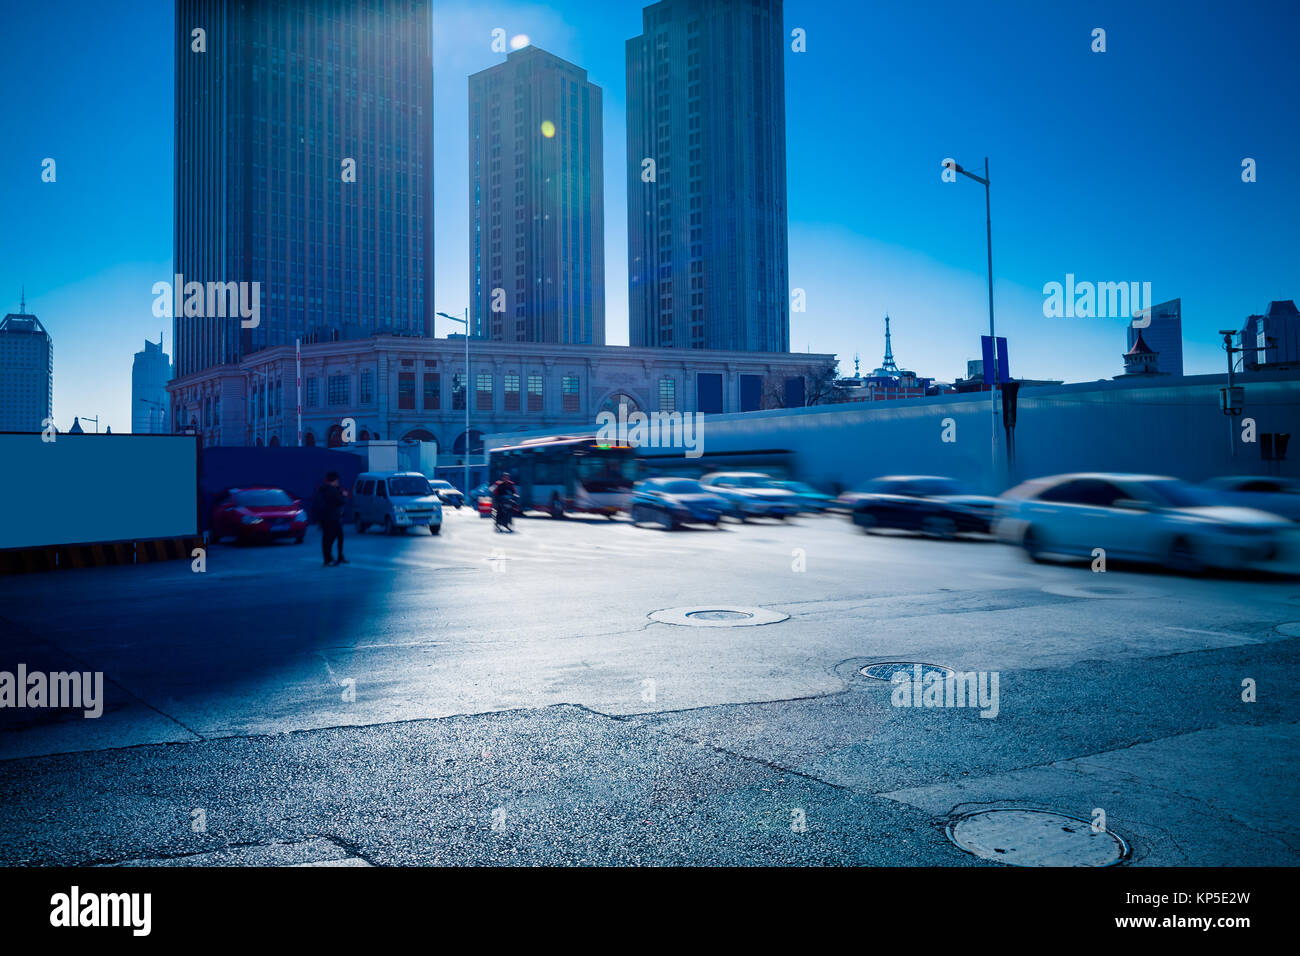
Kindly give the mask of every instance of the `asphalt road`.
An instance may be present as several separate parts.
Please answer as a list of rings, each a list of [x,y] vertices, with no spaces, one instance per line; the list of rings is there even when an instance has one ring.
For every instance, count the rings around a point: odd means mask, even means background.
[[[1219,577],[1188,579],[1138,570],[1036,565],[991,541],[944,542],[897,534],[864,535],[836,515],[670,533],[621,521],[525,519],[507,536],[468,511],[448,511],[443,535],[347,536],[348,566],[322,569],[315,530],[303,546],[210,547],[202,574],[185,562],[0,578],[0,669],[104,671],[105,714],[0,710],[0,863],[267,863],[333,865],[432,863],[851,863],[892,865],[993,865],[957,849],[944,833],[951,817],[976,807],[1046,808],[1089,820],[1099,808],[1132,849],[1127,865],[1300,863],[1297,784],[1300,581]],[[892,685],[862,676],[863,665],[911,660],[1000,676],[996,717],[982,717],[978,708],[894,707]],[[761,626],[681,626],[652,620],[656,611],[685,607],[763,609],[789,618]],[[1257,700],[1242,701],[1243,680],[1255,682]]]

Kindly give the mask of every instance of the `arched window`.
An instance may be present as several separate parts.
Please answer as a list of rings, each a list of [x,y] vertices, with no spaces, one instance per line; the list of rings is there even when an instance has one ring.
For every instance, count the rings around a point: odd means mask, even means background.
[[[304,431],[303,436],[303,443],[304,447],[314,447],[316,444],[316,440],[314,434],[310,431]]]
[[[363,429],[360,434],[359,439],[361,441],[367,441],[371,440],[371,435],[368,429]]]
[[[338,424],[333,424],[329,429],[327,435],[327,447],[333,448],[340,447],[344,444],[343,439],[343,431],[342,426]]]
[[[482,455],[484,447],[483,442],[483,433],[477,430],[472,430],[469,432],[470,440],[470,455],[475,456]],[[453,455],[460,456],[465,456],[465,441],[466,433],[462,432],[457,438],[454,444],[453,451]]]
[[[417,428],[409,431],[403,435],[403,440],[407,440],[427,442],[432,442],[436,443],[437,440],[433,434],[426,429],[421,428]]]
[[[272,435],[269,442],[269,447],[280,447],[280,441],[278,435]]]
[[[632,412],[642,410],[636,399],[624,392],[615,392],[603,401],[600,410],[612,412],[615,416],[619,416],[620,405],[626,406],[626,414],[630,415]]]

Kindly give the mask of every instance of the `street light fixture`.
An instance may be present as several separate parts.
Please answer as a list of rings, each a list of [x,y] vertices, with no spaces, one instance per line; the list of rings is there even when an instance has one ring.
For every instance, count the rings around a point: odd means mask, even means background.
[[[1223,346],[1227,354],[1228,368],[1228,386],[1221,389],[1221,410],[1228,418],[1229,443],[1232,456],[1236,457],[1235,425],[1231,418],[1243,415],[1244,408],[1244,389],[1234,384],[1234,356],[1244,348],[1234,346],[1234,337],[1238,334],[1236,330],[1219,330],[1219,334],[1223,336]]]
[[[954,161],[947,162],[948,168],[984,186],[986,193],[986,221],[988,280],[989,320],[990,337],[992,348],[992,426],[991,431],[992,439],[991,452],[995,477],[997,468],[997,421],[998,399],[1000,384],[998,375],[997,354],[997,341],[995,333],[993,293],[989,161],[985,156],[984,177],[978,176],[965,169]]]
[[[470,482],[470,465],[469,461],[471,445],[470,426],[470,369],[469,344],[470,334],[468,320],[468,307],[466,307],[464,319],[441,312],[435,313],[439,316],[464,325],[465,345],[465,367],[464,394],[465,416],[464,471],[464,494],[468,500],[471,493]]]
[[[151,405],[158,416],[157,433],[162,433],[162,429],[165,425],[166,413],[166,406],[160,402],[142,397],[138,397],[138,401]],[[153,427],[153,416],[151,413],[151,427]]]

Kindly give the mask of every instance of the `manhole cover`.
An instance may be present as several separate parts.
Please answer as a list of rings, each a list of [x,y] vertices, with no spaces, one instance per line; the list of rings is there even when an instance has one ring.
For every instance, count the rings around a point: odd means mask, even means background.
[[[751,612],[735,610],[706,610],[690,612],[686,616],[695,620],[721,621],[726,620],[746,620],[752,617]]]
[[[945,678],[956,673],[953,669],[945,666],[919,662],[898,661],[869,664],[861,667],[859,673],[868,678],[893,683],[894,674],[901,671],[907,674],[914,682],[923,681],[928,673],[936,673]]]
[[[787,620],[789,615],[763,608],[753,607],[698,606],[659,610],[651,613],[648,618],[657,622],[682,626],[706,627],[755,626],[776,623]]]
[[[948,837],[960,848],[978,857],[1016,866],[1091,867],[1111,866],[1127,858],[1130,850],[1124,840],[1110,831],[1095,829],[1089,821],[1056,812],[1015,808],[979,811],[962,817],[947,826]]]
[[[1044,592],[1061,596],[1100,599],[1148,599],[1160,596],[1162,592],[1152,589],[1099,583],[1087,585],[1055,584],[1045,585],[1040,589]]]

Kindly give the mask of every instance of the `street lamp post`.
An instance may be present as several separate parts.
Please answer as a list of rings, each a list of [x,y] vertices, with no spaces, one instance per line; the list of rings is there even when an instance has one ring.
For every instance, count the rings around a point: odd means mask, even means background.
[[[141,397],[137,399],[143,403],[153,406],[150,418],[151,428],[157,427],[158,431],[154,433],[162,433],[162,429],[165,424],[165,407],[162,402]],[[155,413],[158,415],[158,421],[155,427],[153,417]]]
[[[989,319],[990,338],[992,347],[992,427],[991,432],[992,438],[991,449],[993,469],[996,476],[997,462],[997,421],[998,399],[1000,385],[998,376],[997,353],[997,344],[994,317],[992,260],[989,162],[986,156],[983,177],[973,174],[955,162],[949,162],[949,168],[984,186],[986,193],[986,219]]]
[[[471,492],[470,483],[470,465],[469,461],[471,445],[470,428],[470,373],[468,307],[466,307],[464,319],[442,312],[436,312],[439,316],[464,325],[465,345],[465,370],[464,393],[465,415],[464,473],[464,494],[468,500]]]
[[[97,435],[98,431],[99,417],[97,416],[92,418],[92,417],[82,415],[80,418],[86,421],[94,422],[95,426],[95,432]]]
[[[1234,330],[1228,330],[1219,330],[1219,334],[1223,336],[1223,346],[1227,354],[1228,372],[1228,386],[1221,390],[1221,410],[1228,418],[1228,429],[1230,449],[1232,457],[1236,457],[1235,427],[1234,417],[1242,415],[1244,407],[1244,389],[1235,385],[1234,376],[1235,355],[1243,351],[1245,347],[1235,347],[1234,339],[1238,333]]]

